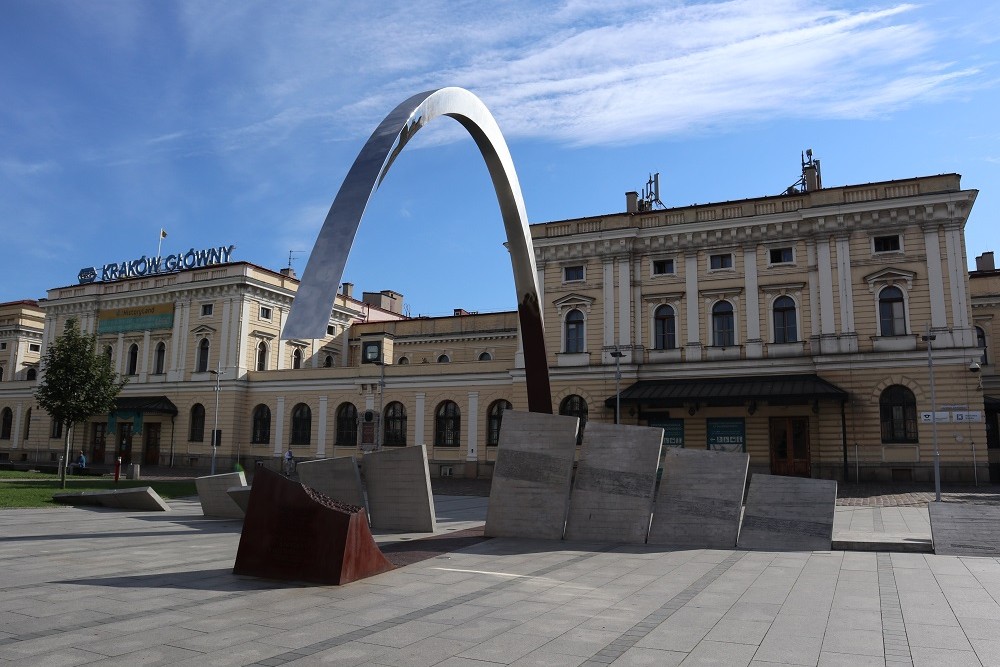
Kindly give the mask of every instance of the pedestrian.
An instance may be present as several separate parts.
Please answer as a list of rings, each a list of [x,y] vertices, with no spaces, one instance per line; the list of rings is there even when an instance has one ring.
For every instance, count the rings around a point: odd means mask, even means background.
[[[84,450],[81,449],[79,455],[76,460],[75,464],[76,474],[83,474],[83,472],[87,466],[87,459]]]

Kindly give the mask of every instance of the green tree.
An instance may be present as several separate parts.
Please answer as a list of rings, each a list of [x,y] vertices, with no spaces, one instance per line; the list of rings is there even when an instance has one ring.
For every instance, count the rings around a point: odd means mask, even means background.
[[[66,470],[70,454],[71,430],[73,426],[96,414],[105,414],[114,409],[116,399],[128,378],[119,378],[112,368],[110,360],[96,351],[96,337],[80,331],[75,319],[69,319],[66,324],[65,331],[51,343],[42,359],[41,367],[44,373],[35,393],[38,404],[55,420],[62,424],[64,439],[64,456],[61,468],[61,486],[66,489]]]

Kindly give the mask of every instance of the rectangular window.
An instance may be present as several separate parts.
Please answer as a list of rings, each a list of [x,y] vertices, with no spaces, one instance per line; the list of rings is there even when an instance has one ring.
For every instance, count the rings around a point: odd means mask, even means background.
[[[331,336],[336,335],[336,329],[334,325],[328,325],[327,328],[327,335]]]
[[[269,307],[261,306],[259,316],[261,320],[265,320],[270,321],[272,317],[272,309]]]
[[[52,420],[50,428],[50,438],[54,439],[62,437],[62,423],[56,420]]]
[[[898,252],[901,248],[900,235],[891,235],[889,236],[876,236],[873,240],[873,244],[874,252],[878,253],[885,252]]]
[[[214,309],[214,304],[201,304],[201,316],[205,317],[213,315]]]
[[[791,247],[784,247],[782,248],[774,248],[770,249],[769,254],[770,264],[785,264],[793,262],[793,251]]]
[[[658,260],[653,260],[652,265],[652,275],[656,276],[659,275],[671,275],[675,273],[674,264],[674,259],[660,259]]]
[[[34,352],[39,352],[40,350],[40,344],[29,344],[29,351]]]
[[[564,267],[564,282],[580,281],[584,280],[584,268],[581,264],[576,266],[570,266]]]
[[[726,253],[722,254],[716,254],[710,255],[710,261],[709,268],[712,270],[727,269],[733,268],[733,257],[731,253]]]
[[[0,350],[6,350],[7,348],[7,344],[6,342],[2,342],[1,344],[0,342]]]

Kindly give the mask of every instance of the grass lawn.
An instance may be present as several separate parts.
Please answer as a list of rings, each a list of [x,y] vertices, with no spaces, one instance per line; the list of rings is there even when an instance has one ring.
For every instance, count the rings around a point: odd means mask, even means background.
[[[52,500],[52,495],[62,491],[58,475],[33,472],[9,471],[0,471],[0,509],[11,508],[32,508],[61,507]],[[124,488],[142,486],[150,486],[164,499],[197,495],[194,481],[160,481],[120,480],[116,488]],[[113,489],[116,485],[112,479],[67,477],[67,487],[65,492]]]

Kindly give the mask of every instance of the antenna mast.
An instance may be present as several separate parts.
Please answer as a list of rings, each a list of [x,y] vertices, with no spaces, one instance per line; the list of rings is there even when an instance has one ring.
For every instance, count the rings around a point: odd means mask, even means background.
[[[638,211],[647,211],[651,210],[656,206],[665,209],[666,207],[660,199],[659,188],[659,172],[649,175],[649,178],[645,186],[642,190],[641,198],[638,203]]]

